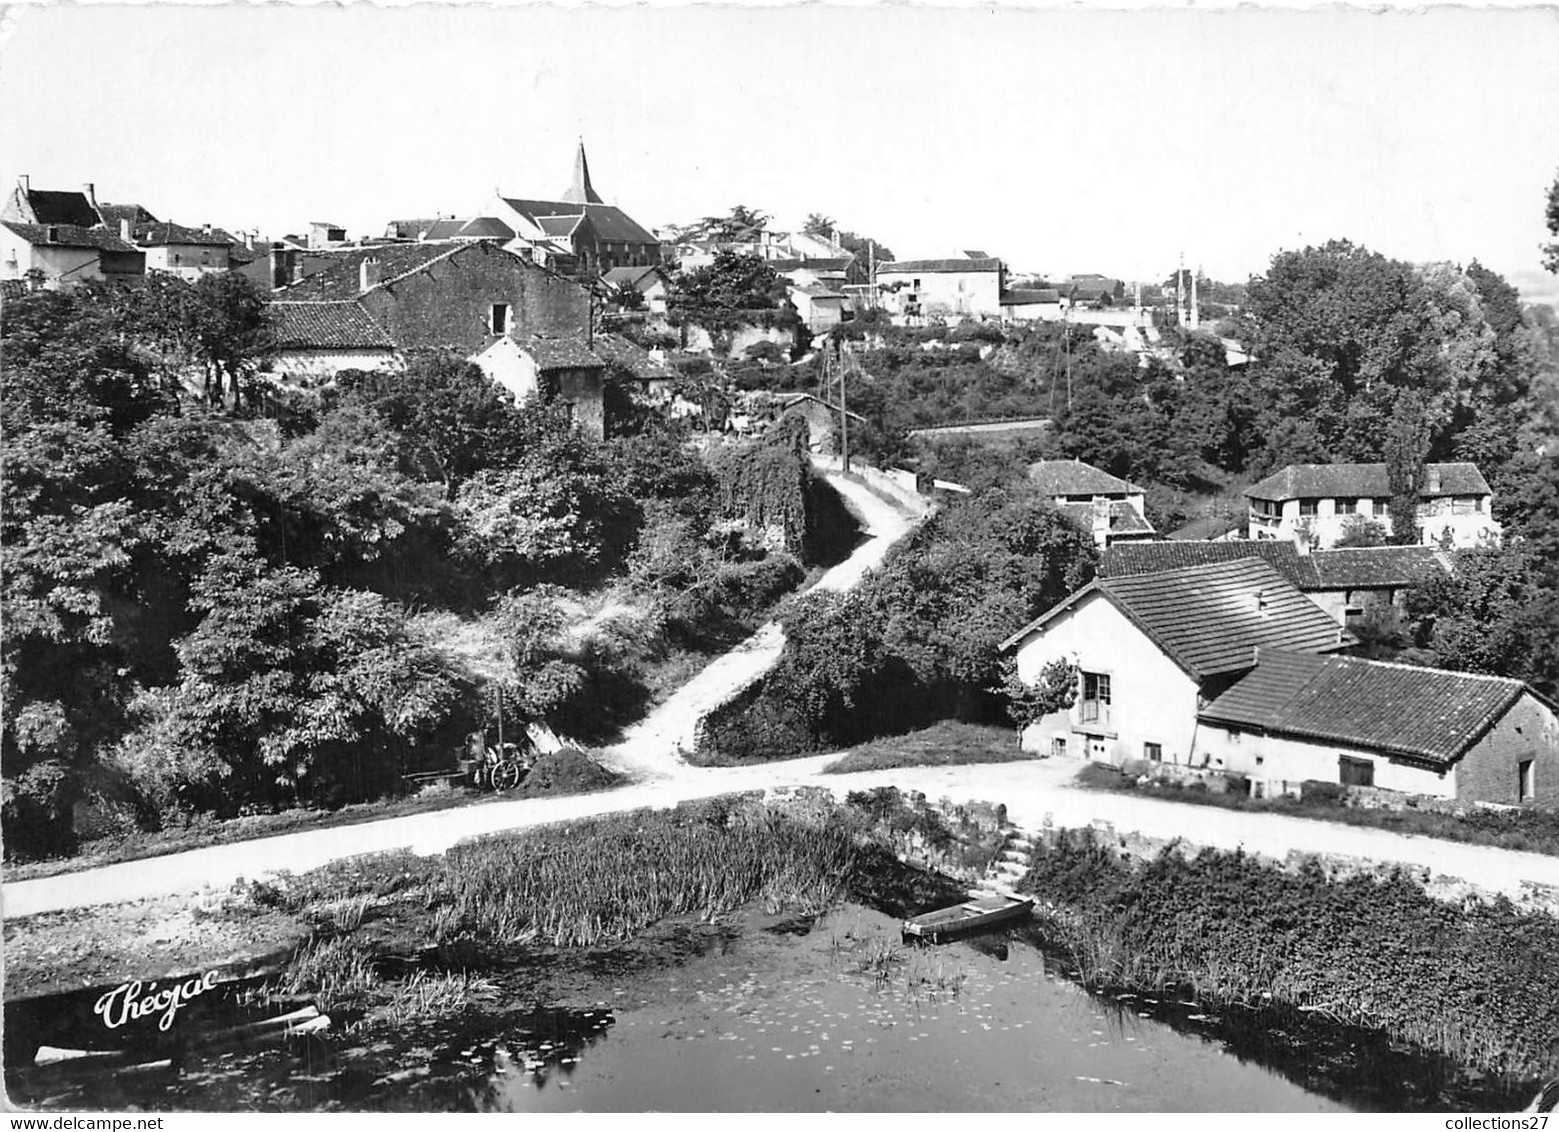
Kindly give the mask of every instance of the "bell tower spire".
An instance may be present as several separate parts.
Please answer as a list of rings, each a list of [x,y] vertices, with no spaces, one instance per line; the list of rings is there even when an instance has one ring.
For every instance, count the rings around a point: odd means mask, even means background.
[[[604,204],[603,200],[594,190],[591,182],[583,139],[581,137],[578,144],[571,185],[564,194],[563,199],[569,202],[582,204],[587,203]]]

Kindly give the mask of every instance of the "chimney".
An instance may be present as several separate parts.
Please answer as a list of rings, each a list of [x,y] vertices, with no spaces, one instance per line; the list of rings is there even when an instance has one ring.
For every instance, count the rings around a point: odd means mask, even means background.
[[[1258,591],[1252,595],[1253,607],[1257,613],[1264,614],[1268,611],[1268,601],[1265,591]]]
[[[1091,530],[1095,541],[1101,548],[1107,544],[1111,523],[1111,501],[1103,497],[1095,497],[1092,502],[1091,521]]]
[[[210,223],[203,223],[203,234],[209,236],[212,231],[212,227]]]
[[[242,233],[243,241],[244,245],[247,250],[253,250],[255,238],[255,231],[247,231]]]
[[[1440,492],[1442,483],[1440,466],[1432,465],[1426,469],[1427,473],[1427,489],[1430,494],[1437,494]]]
[[[1292,539],[1297,554],[1302,557],[1308,556],[1312,551],[1311,539],[1304,530],[1295,530],[1292,535]]]
[[[24,192],[30,192],[30,175],[23,174],[19,176],[18,180],[20,189]]]
[[[380,262],[376,257],[368,256],[363,259],[360,264],[360,292],[367,292],[378,285],[380,278]]]
[[[89,182],[83,184],[83,191],[89,203],[96,209],[97,203],[95,196],[95,187],[93,183]]]
[[[129,243],[133,241],[133,234],[131,221],[127,218],[122,217],[119,223],[120,237],[124,242]]]

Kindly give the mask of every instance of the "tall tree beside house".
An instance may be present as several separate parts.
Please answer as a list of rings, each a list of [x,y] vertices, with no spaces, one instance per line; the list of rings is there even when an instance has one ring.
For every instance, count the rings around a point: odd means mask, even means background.
[[[1391,542],[1398,545],[1417,545],[1421,534],[1418,520],[1418,504],[1425,486],[1425,466],[1429,448],[1429,432],[1420,397],[1413,390],[1398,398],[1385,441],[1385,463],[1391,494],[1387,504],[1392,526]]]
[[[830,237],[835,229],[835,222],[833,218],[821,213],[809,213],[803,227],[803,232],[808,235],[823,237]]]
[[[799,321],[788,305],[785,287],[772,268],[760,257],[721,250],[710,264],[682,274],[676,278],[668,303],[672,323],[691,323],[712,330],[727,330],[756,318],[765,319],[772,325],[794,325]],[[753,312],[775,312],[757,315]]]

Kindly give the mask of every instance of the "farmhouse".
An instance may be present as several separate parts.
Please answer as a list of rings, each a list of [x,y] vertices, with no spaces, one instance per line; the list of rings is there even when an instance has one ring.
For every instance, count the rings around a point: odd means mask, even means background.
[[[1002,312],[1001,298],[1004,273],[1003,263],[998,258],[965,258],[897,261],[879,265],[875,281],[883,303],[891,312],[909,318],[957,316],[998,318]]]
[[[1061,660],[1076,669],[1076,700],[1071,708],[1050,714],[1024,728],[1021,738],[1023,748],[1056,755],[1076,755],[1117,764],[1138,758],[1189,765],[1195,753],[1199,706],[1224,691],[1255,664],[1256,650],[1263,647],[1317,653],[1337,652],[1357,642],[1268,563],[1251,558],[1149,574],[1099,578],[1008,638],[1001,648],[1015,652],[1019,677],[1034,684],[1046,666]]]
[[[1390,533],[1392,521],[1387,509],[1391,488],[1385,464],[1289,465],[1246,490],[1251,538],[1307,539],[1322,547],[1333,547],[1347,532],[1351,524],[1362,521],[1376,521]],[[1478,468],[1472,463],[1427,464],[1417,510],[1421,541],[1426,545],[1477,546],[1498,540],[1501,528],[1491,515],[1492,492]]]
[[[1451,799],[1518,805],[1559,805],[1559,725],[1553,705],[1523,683],[1511,679],[1261,647],[1251,670],[1198,713],[1197,761],[1213,768],[1249,777],[1260,793],[1296,792],[1306,779],[1375,787]]]

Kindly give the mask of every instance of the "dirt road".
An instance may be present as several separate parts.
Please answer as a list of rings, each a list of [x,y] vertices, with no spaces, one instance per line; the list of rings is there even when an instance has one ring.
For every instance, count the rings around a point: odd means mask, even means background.
[[[776,663],[784,647],[783,629],[775,622],[769,622],[736,648],[716,659],[651,713],[645,720],[629,729],[622,742],[599,753],[600,761],[638,781],[678,777],[693,769],[680,760],[679,752],[693,749],[696,724],[707,713],[762,676]],[[814,585],[815,589],[844,591],[853,587],[871,570],[879,566],[890,547],[912,527],[914,519],[852,479],[825,470],[821,472],[862,525],[866,538],[847,559],[828,570]]]

